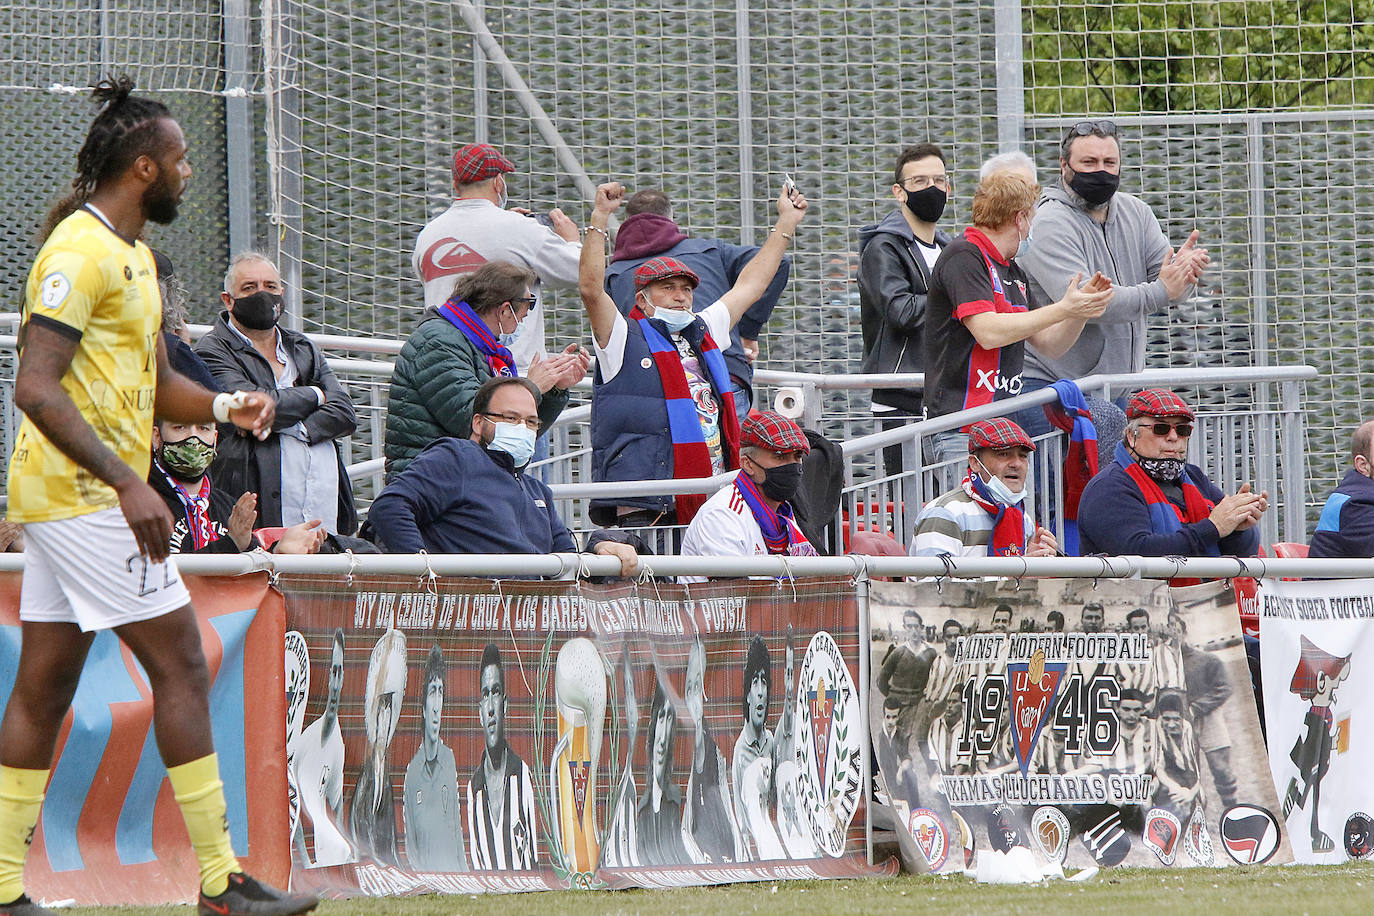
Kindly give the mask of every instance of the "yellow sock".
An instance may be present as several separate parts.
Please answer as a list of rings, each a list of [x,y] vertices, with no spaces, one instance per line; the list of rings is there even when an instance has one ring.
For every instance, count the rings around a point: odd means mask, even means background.
[[[27,852],[39,815],[50,770],[22,769],[0,766],[0,902],[7,903],[15,900],[23,894],[23,868]]]
[[[199,862],[202,889],[207,896],[217,896],[227,888],[227,875],[241,870],[233,852],[226,817],[226,804],[218,769],[217,755],[211,754],[181,765],[168,768],[168,775],[173,787],[175,799],[181,809],[192,845]]]

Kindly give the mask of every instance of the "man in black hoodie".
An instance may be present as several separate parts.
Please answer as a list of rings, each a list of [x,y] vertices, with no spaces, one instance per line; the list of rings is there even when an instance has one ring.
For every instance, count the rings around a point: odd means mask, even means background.
[[[878,224],[860,229],[860,261],[858,273],[864,353],[862,373],[912,373],[924,371],[922,336],[930,271],[949,238],[935,226],[945,210],[950,183],[942,151],[933,143],[920,143],[902,150],[894,166],[892,194],[900,206]],[[873,389],[872,409],[883,431],[924,418],[921,390],[913,388]],[[884,450],[885,472],[891,476],[902,471],[901,448],[895,445]]]
[[[626,203],[627,218],[618,230],[611,261],[606,270],[605,288],[622,314],[628,315],[635,298],[634,270],[652,257],[663,256],[679,259],[695,272],[700,281],[694,296],[697,309],[708,307],[734,286],[742,270],[760,250],[758,246],[732,244],[721,239],[688,237],[673,219],[671,203],[664,191],[646,188],[630,196]],[[731,332],[730,346],[721,349],[733,385],[737,414],[742,423],[753,404],[753,365],[759,354],[758,335],[776,306],[790,275],[790,259],[785,256],[764,294],[750,306]]]

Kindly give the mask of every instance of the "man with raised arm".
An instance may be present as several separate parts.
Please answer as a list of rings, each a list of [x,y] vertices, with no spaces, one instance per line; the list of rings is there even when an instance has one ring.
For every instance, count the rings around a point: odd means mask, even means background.
[[[625,198],[624,186],[612,181],[600,186],[586,233],[602,237],[583,245],[578,286],[592,327],[597,359],[591,421],[594,481],[700,478],[739,468],[739,428],[728,371],[718,345],[769,285],[808,206],[804,197],[796,190],[782,192],[777,201],[779,218],[764,245],[739,275],[737,282],[715,302],[694,313],[693,294],[699,279],[691,269],[672,257],[655,257],[635,270],[635,304],[627,319],[604,289],[606,224]],[[592,500],[590,514],[596,523],[636,526],[690,522],[706,497],[696,494],[676,496],[627,496]]]
[[[265,438],[272,429],[274,402],[262,392],[213,393],[171,370],[160,330],[161,306],[153,255],[140,239],[146,222],[172,223],[191,173],[183,131],[161,102],[133,95],[132,79],[103,79],[92,95],[100,107],[78,156],[74,192],[54,208],[27,283],[14,402],[24,414],[9,468],[9,519],[24,525],[26,563],[20,599],[21,643],[17,674],[0,729],[0,915],[39,916],[53,912],[31,901],[23,889],[23,862],[38,819],[58,737],[97,630],[113,630],[141,665],[155,698],[152,728],[199,865],[199,914],[293,914],[315,908],[315,896],[283,893],[243,874],[233,852],[210,720],[209,677],[196,616],[170,553],[171,512],[148,482],[154,414],[175,423],[199,423],[214,418]]]

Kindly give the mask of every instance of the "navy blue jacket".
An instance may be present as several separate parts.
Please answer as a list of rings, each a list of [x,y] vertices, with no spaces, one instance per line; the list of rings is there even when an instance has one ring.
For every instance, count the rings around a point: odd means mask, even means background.
[[[1114,461],[1089,481],[1082,494],[1078,517],[1081,554],[1202,557],[1212,555],[1211,548],[1215,548],[1223,556],[1254,557],[1260,540],[1256,527],[1235,531],[1221,538],[1215,525],[1207,518],[1195,523],[1184,523],[1179,531],[1158,533],[1152,529],[1148,503],[1137,485],[1118,461]],[[1186,464],[1185,472],[1206,498],[1214,503],[1225,497],[1196,464]]]
[[[1326,500],[1310,542],[1309,557],[1346,558],[1374,558],[1374,481],[1351,468],[1346,474],[1335,491]]]
[[[441,438],[426,448],[402,472],[394,476],[373,503],[368,518],[384,551],[395,553],[512,554],[540,554],[577,551],[572,536],[555,509],[549,487],[535,477],[516,472],[508,454],[484,449],[470,439]]]
[[[697,273],[701,284],[694,290],[693,307],[698,311],[714,303],[733,287],[743,269],[760,249],[756,246],[733,245],[718,239],[688,238],[669,248],[651,255],[612,261],[606,269],[605,288],[623,315],[628,315],[634,299],[634,269],[652,257],[665,256],[677,258]],[[768,288],[758,300],[751,305],[731,332],[731,342],[717,341],[730,374],[752,398],[753,365],[744,354],[740,338],[758,339],[763,325],[768,321],[787,283],[790,272],[790,258],[784,257]]]
[[[674,478],[673,449],[665,393],[657,367],[638,321],[628,320],[624,358],[619,372],[609,383],[603,380],[599,364],[596,365],[590,423],[592,446],[592,479],[596,482],[628,480],[661,480]],[[594,498],[589,505],[589,518],[598,525],[614,525],[617,506],[664,512],[672,511],[676,502],[672,496]],[[698,353],[706,331],[704,322],[699,319],[681,333]],[[662,336],[670,338],[668,327],[655,318],[650,320]],[[715,391],[718,402],[729,393]]]

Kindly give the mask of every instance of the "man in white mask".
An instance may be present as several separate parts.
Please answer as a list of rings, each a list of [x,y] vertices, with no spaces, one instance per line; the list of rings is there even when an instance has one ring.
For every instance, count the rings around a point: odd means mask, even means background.
[[[537,411],[538,387],[526,377],[495,376],[480,386],[473,402],[472,431],[468,439],[443,438],[429,446],[387,484],[370,508],[369,517],[383,550],[396,553],[515,554],[542,554],[578,551],[571,534],[557,512],[548,485],[525,471],[532,457],[540,419]],[[629,545],[600,539],[592,552],[621,558],[623,576],[635,574],[638,556]]]
[[[968,472],[960,486],[927,503],[917,518],[915,534],[908,551],[913,556],[1054,556],[1059,546],[1052,533],[1037,524],[1025,505],[1029,474],[1029,457],[1036,447],[1020,425],[1001,417],[972,423],[969,430]]]

